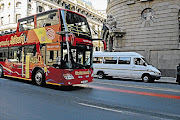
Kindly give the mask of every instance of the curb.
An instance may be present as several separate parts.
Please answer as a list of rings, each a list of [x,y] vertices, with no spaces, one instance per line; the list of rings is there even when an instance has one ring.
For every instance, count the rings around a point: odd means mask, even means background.
[[[161,82],[166,82],[173,83],[177,83],[176,80],[176,78],[172,77],[162,77],[158,80],[156,81]]]

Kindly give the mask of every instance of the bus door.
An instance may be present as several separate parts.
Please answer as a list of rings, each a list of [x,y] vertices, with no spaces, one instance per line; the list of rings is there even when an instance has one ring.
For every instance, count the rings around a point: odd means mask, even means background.
[[[61,73],[63,70],[61,68],[61,48],[60,43],[49,43],[47,44],[41,44],[40,47],[41,55],[44,62],[46,66],[50,66],[48,68],[48,73],[46,77],[46,82],[54,82],[58,83],[60,79],[59,76],[60,78]]]
[[[22,57],[23,55],[22,61],[23,65],[22,69],[22,73],[23,77],[28,78],[30,78],[30,73],[32,73],[32,70],[39,61],[38,60],[37,52],[36,47],[36,45],[25,45],[27,46],[23,46],[22,51]]]

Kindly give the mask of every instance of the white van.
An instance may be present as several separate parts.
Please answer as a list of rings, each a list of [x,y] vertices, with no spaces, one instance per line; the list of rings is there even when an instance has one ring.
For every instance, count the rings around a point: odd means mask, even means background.
[[[161,75],[161,72],[156,68],[149,64],[148,63],[143,56],[135,52],[94,52],[93,55],[93,61],[94,75],[97,75],[97,77],[102,79],[103,78],[107,76],[123,78],[132,79],[141,79],[145,82],[154,82],[154,80],[156,80],[160,79]]]

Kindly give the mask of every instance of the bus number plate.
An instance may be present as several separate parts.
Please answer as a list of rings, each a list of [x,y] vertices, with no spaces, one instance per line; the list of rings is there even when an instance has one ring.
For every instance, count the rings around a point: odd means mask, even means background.
[[[88,83],[88,80],[83,80],[85,81],[81,81],[81,85],[82,84]]]

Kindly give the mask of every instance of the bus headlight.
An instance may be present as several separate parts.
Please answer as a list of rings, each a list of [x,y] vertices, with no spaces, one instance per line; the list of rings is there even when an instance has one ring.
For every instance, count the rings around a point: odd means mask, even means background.
[[[74,79],[74,76],[73,75],[68,73],[69,74],[63,74],[63,76],[66,80],[70,80]]]

